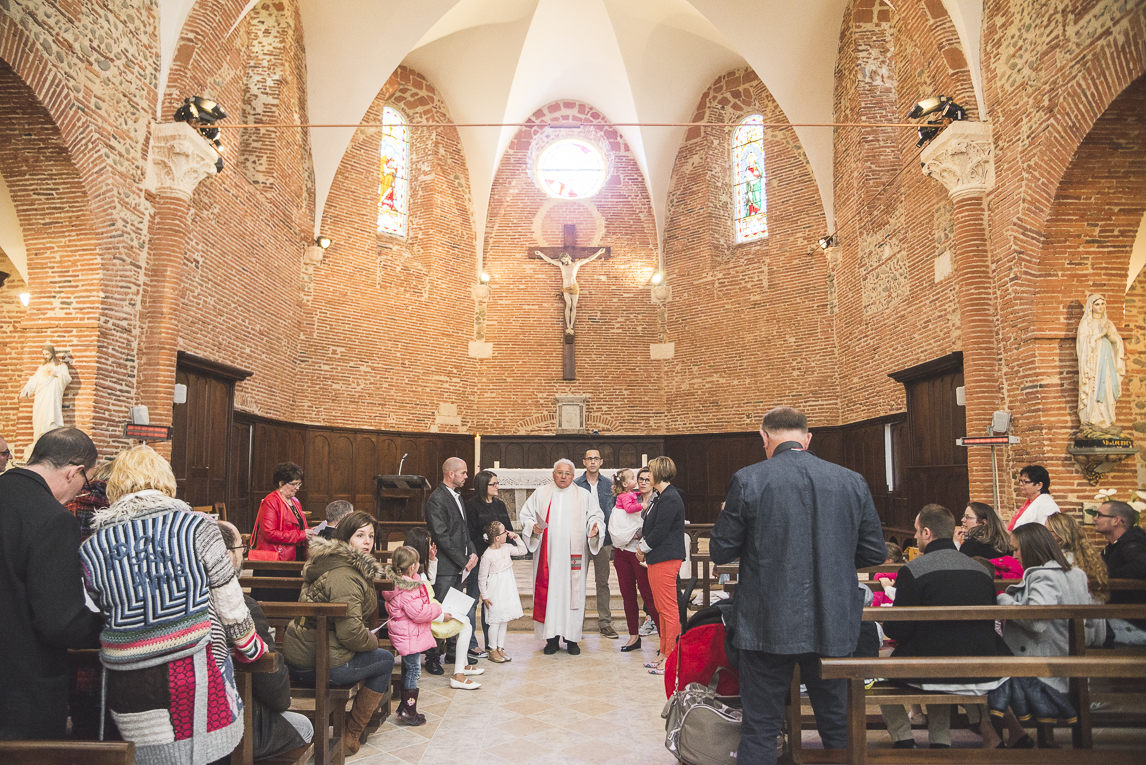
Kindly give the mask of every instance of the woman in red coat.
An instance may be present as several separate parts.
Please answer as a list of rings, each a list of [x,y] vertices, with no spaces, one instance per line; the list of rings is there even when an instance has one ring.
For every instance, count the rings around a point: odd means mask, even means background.
[[[272,478],[278,488],[270,493],[262,500],[255,522],[251,542],[251,550],[274,552],[278,561],[292,561],[305,557],[305,542],[310,531],[301,504],[295,496],[302,486],[303,472],[299,466],[289,461],[276,466]],[[302,547],[302,556],[296,552]]]

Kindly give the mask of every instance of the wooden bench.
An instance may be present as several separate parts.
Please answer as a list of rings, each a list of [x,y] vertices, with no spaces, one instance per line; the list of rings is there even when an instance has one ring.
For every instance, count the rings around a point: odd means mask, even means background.
[[[848,683],[848,750],[803,751],[803,762],[826,762],[859,765],[866,763],[1034,763],[1042,765],[1061,763],[1092,763],[1106,765],[1137,764],[1142,762],[1143,754],[1135,751],[1076,749],[931,749],[921,750],[867,749],[865,677],[877,676],[923,680],[934,677],[970,678],[988,676],[1031,677],[1070,677],[1075,685],[1079,679],[1095,677],[1127,677],[1146,678],[1146,665],[1132,657],[925,657],[869,659],[822,659],[821,670],[824,679],[846,679]]]
[[[856,712],[855,687],[849,684],[849,735],[862,728],[866,749],[867,708],[891,704],[952,704],[985,703],[983,698],[930,693],[922,690],[879,687],[864,691],[865,679],[874,677],[898,679],[940,677],[1062,676],[1071,678],[1069,695],[1078,713],[1078,722],[1073,731],[1076,752],[1092,747],[1092,718],[1087,677],[1146,677],[1146,663],[1138,656],[1090,656],[1085,645],[1085,620],[1090,619],[1124,618],[1146,618],[1146,605],[1095,605],[1065,606],[993,606],[865,608],[863,621],[991,621],[1011,619],[1066,619],[1070,621],[1070,656],[1033,660],[1045,667],[1047,661],[1059,662],[1054,666],[1100,667],[1104,664],[1085,664],[1092,658],[1141,666],[1144,673],[1089,674],[1081,671],[1024,674],[1006,671],[1007,662],[1030,661],[1027,657],[932,657],[829,660],[853,662],[850,667],[863,666],[870,672],[858,678],[860,712]],[[843,762],[839,752],[827,755],[827,750],[804,750],[801,744],[803,722],[799,702],[798,670],[793,679],[788,708],[786,712],[789,756],[793,762]],[[875,750],[867,755],[874,762],[1052,762],[1040,759],[977,759],[979,755],[964,759],[918,757],[920,750],[898,750],[916,755],[914,759],[897,754],[886,758],[888,750]],[[961,672],[959,661],[979,670]],[[986,670],[996,660],[1002,668],[996,672]],[[912,674],[899,674],[901,667],[909,667]],[[959,749],[960,754],[987,751]],[[923,667],[931,667],[930,674],[923,674]],[[1087,762],[1108,761],[1090,758]]]
[[[0,742],[0,763],[9,763],[23,765],[135,765],[135,744],[128,742],[95,742],[66,740],[54,741],[31,741],[9,740]]]
[[[254,765],[253,718],[254,705],[253,688],[253,674],[277,672],[283,664],[282,654],[277,652],[265,654],[253,663],[234,662],[235,679],[237,688],[244,707],[244,732],[240,742],[231,755],[230,761],[231,765]],[[304,746],[278,756],[260,761],[277,765],[305,765],[314,750],[314,741]]]
[[[266,602],[260,604],[269,623],[276,627],[276,642],[281,644],[283,630],[280,626],[297,617],[314,618],[317,622],[315,682],[313,687],[299,685],[292,678],[291,687],[292,699],[314,698],[314,710],[291,708],[312,718],[314,725],[313,749],[315,765],[343,764],[344,756],[341,745],[341,738],[345,725],[347,703],[359,685],[347,688],[331,687],[329,679],[329,637],[330,619],[347,616],[347,603],[302,603]],[[335,746],[331,746],[326,736],[327,728],[332,717],[333,721]]]
[[[243,570],[248,571],[260,570],[265,571],[280,572],[284,575],[300,575],[306,561],[272,561],[252,560],[248,559],[243,560]],[[375,550],[372,555],[384,565],[389,562],[392,556],[392,552],[388,550]]]

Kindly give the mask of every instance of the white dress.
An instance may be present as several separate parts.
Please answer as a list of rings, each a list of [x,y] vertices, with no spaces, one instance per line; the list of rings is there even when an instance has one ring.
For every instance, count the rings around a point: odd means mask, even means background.
[[[490,599],[492,605],[487,608],[486,621],[492,625],[515,620],[524,616],[513,570],[512,555],[525,556],[528,551],[519,537],[514,543],[506,542],[499,549],[488,548],[482,557],[479,569],[479,587],[482,599]]]

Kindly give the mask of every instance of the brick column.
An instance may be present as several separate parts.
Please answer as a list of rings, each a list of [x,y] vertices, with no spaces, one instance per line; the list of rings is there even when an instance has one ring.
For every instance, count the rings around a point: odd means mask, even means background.
[[[967,435],[985,435],[1000,401],[999,359],[996,345],[985,198],[994,185],[993,148],[990,125],[984,123],[954,122],[922,151],[923,173],[939,181],[947,188],[954,207],[956,282],[959,303],[966,402]],[[973,500],[989,501],[992,496],[992,480],[990,450],[986,448],[971,449],[968,454],[970,494]]]
[[[182,270],[192,194],[200,181],[216,173],[217,152],[187,123],[153,125],[146,187],[157,192],[156,209],[151,229],[140,345],[138,401],[148,407],[151,424],[171,425],[179,333],[178,316],[182,291]],[[170,457],[170,442],[153,445],[165,456]]]

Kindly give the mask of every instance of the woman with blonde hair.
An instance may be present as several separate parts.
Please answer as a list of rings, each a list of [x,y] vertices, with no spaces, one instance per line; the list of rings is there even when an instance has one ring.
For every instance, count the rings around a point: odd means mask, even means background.
[[[1072,516],[1064,513],[1058,513],[1047,518],[1046,526],[1062,550],[1067,561],[1072,565],[1076,565],[1086,574],[1096,601],[1105,601],[1109,595],[1109,577],[1106,565],[1093,545],[1088,542],[1080,525]]]
[[[93,516],[94,533],[80,548],[85,585],[104,614],[106,625],[101,635],[100,659],[105,669],[106,702],[123,738],[136,743],[136,762],[145,765],[175,762],[209,763],[229,756],[243,734],[243,708],[234,681],[231,650],[240,661],[252,662],[267,650],[257,633],[216,521],[174,498],[177,486],[170,465],[149,446],[137,446],[117,456],[108,479],[107,496],[113,503]]]

